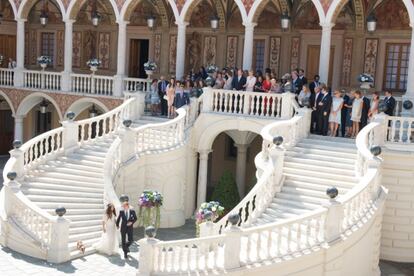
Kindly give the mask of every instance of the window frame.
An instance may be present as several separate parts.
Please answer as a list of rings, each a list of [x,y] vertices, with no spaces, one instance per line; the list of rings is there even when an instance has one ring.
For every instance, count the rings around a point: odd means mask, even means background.
[[[411,44],[409,43],[400,43],[390,42],[385,44],[385,56],[383,72],[383,80],[382,87],[383,85],[383,90],[387,90],[395,92],[402,92],[406,91],[406,87],[402,88],[400,87],[401,73],[401,65],[403,60],[402,58],[403,50],[402,50],[404,46],[408,47],[406,62],[407,60],[407,67],[406,80],[408,77],[408,65],[411,48]],[[394,66],[390,66],[388,65],[389,59],[389,48],[392,46],[398,46],[401,48],[398,52],[398,60],[397,58],[398,63],[396,67],[397,68],[397,72],[396,74],[397,78],[396,83],[396,88],[393,88],[387,87],[387,75],[388,77],[387,69],[390,68],[394,68]],[[392,52],[395,53],[395,51]],[[391,60],[392,61],[395,59]]]

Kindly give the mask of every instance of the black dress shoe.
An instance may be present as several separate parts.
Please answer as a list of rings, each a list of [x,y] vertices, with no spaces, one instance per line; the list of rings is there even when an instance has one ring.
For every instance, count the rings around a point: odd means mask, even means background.
[[[127,253],[124,253],[124,258],[127,259],[128,257]]]

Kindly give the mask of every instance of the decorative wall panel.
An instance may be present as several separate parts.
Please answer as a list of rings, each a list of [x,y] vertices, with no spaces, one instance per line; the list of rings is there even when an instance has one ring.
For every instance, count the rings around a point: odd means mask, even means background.
[[[176,67],[176,56],[177,36],[175,35],[171,35],[170,38],[169,57],[169,72],[171,73],[175,73]]]
[[[270,48],[269,61],[269,67],[275,75],[279,77],[280,57],[281,42],[281,38],[279,37],[270,37],[270,45],[269,50]]]
[[[29,64],[30,57],[29,46],[28,47],[29,43],[29,32],[25,32],[25,41],[24,39],[25,53],[24,62],[25,64]]]
[[[203,64],[207,65],[212,64],[216,64],[216,46],[217,38],[214,36],[206,36],[204,39],[204,45],[203,60]]]
[[[360,73],[366,73],[371,74],[375,79],[376,67],[377,63],[378,45],[378,39],[368,39],[367,37],[365,46],[364,63],[364,71]]]
[[[64,64],[64,31],[62,30],[58,30],[60,31],[57,31],[56,51],[56,65],[59,66],[63,66]]]
[[[294,37],[292,38],[291,51],[291,70],[298,68],[299,63],[300,45],[300,38],[298,37]]]
[[[82,46],[82,33],[78,31],[74,31],[73,34],[73,40],[72,44],[73,44],[72,48],[73,50],[73,54],[72,59],[73,67],[77,67],[77,68],[81,67]]]
[[[30,47],[29,58],[30,64],[35,65],[37,64],[37,32],[35,31],[30,31],[29,33],[30,41],[29,43]]]
[[[109,69],[110,63],[110,33],[108,32],[101,32],[100,34],[99,32],[98,49],[98,57],[101,61],[102,62],[101,67],[103,69]]]
[[[154,57],[153,59],[156,64],[157,64],[157,69],[154,71],[157,73],[159,72],[161,64],[160,65],[161,57],[161,34],[156,34],[154,37]]]
[[[227,46],[226,65],[228,67],[236,67],[237,58],[238,44],[238,37],[236,36],[228,36],[227,39]]]
[[[343,55],[343,62],[341,80],[341,85],[344,86],[349,86],[351,81],[352,58],[353,44],[353,39],[351,38],[346,38],[345,40],[344,38]]]

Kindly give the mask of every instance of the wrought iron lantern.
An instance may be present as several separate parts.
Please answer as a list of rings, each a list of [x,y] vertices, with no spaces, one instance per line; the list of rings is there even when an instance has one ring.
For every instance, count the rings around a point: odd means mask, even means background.
[[[281,17],[281,26],[282,30],[286,30],[289,29],[290,19],[290,18],[287,12],[284,12]]]
[[[48,14],[46,6],[46,2],[47,1],[43,0],[43,4],[40,16],[40,23],[44,28],[47,25],[48,21]]]
[[[216,15],[215,15],[211,17],[210,20],[210,24],[213,31],[217,30],[219,26],[219,22],[220,18]]]
[[[97,108],[96,110],[94,103],[91,108],[89,110],[89,117],[92,118],[97,116],[98,114]]]
[[[149,29],[153,29],[155,26],[156,17],[152,14],[147,18],[147,25]]]
[[[371,33],[375,31],[376,30],[377,20],[377,19],[373,13],[371,13],[367,18],[367,28],[368,32],[372,32]]]
[[[43,99],[39,106],[40,106],[40,112],[41,114],[45,114],[47,110],[48,104],[48,102],[44,99]]]

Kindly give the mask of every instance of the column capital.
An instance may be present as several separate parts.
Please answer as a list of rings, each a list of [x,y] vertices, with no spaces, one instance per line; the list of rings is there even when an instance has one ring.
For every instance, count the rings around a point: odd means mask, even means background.
[[[211,151],[213,150],[200,150],[198,151],[200,155],[199,159],[202,160],[207,160],[208,158],[209,153],[213,152]]]
[[[25,116],[26,115],[14,115],[11,117],[14,117],[15,122],[20,121],[18,122],[22,122],[24,120]]]
[[[240,144],[234,143],[234,145],[238,150],[238,152],[244,152],[242,151],[246,152],[248,148],[250,145],[251,144]]]
[[[186,28],[189,24],[189,22],[183,21],[175,21],[175,25],[176,24],[178,28]]]
[[[127,27],[127,25],[131,22],[129,21],[118,21],[117,23],[119,27]]]
[[[257,23],[251,22],[244,22],[243,24],[245,27],[245,29],[255,29],[253,28],[257,26]]]
[[[321,22],[320,25],[321,26],[323,31],[331,30],[335,25],[335,23],[327,22]]]
[[[65,25],[73,25],[74,22],[75,24],[76,20],[74,19],[66,19],[65,21],[64,19]]]
[[[15,20],[19,23],[23,23],[27,21],[27,19],[23,18],[18,18]]]

